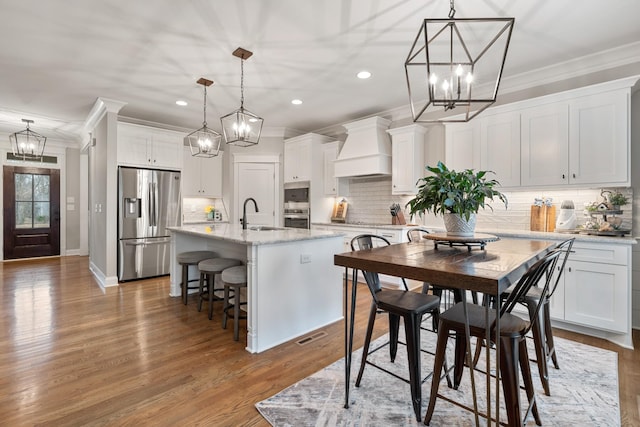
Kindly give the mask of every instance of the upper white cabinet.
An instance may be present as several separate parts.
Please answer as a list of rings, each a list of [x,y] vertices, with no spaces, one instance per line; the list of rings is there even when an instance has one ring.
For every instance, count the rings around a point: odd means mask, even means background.
[[[628,91],[620,90],[589,96],[580,97],[569,102],[569,182],[576,184],[603,184],[628,185],[630,178],[629,112],[627,95]]]
[[[335,166],[334,162],[338,156],[339,150],[339,141],[333,142],[322,144],[323,162],[324,167],[323,169],[324,191],[324,195],[329,196],[336,196],[344,193],[348,184],[345,179],[336,178],[334,174],[335,170]]]
[[[541,185],[555,185],[568,184],[568,103],[548,104],[526,109],[521,111],[521,147],[522,151],[521,168],[521,182],[522,186]]]
[[[118,164],[125,165],[164,169],[173,169],[180,170],[182,166],[182,151],[184,134],[177,132],[162,129],[124,123],[118,123],[118,135],[117,152]]]
[[[427,129],[421,126],[413,124],[406,126],[387,130],[392,139],[392,195],[401,195],[408,194],[413,195],[417,193],[416,182],[425,175],[424,139]]]
[[[285,141],[284,148],[284,183],[303,181],[309,181],[310,179],[312,156],[312,142],[311,138],[299,139],[301,137],[297,137]]]
[[[533,108],[522,111],[522,186],[530,186],[567,184],[588,185],[609,185],[624,186],[629,185],[630,156],[628,90],[618,90],[579,97]]]
[[[630,186],[630,100],[631,88],[638,79],[634,77],[546,96],[496,108],[469,122],[446,124],[446,163],[449,168],[458,169],[470,168],[496,171],[496,177],[503,187],[592,186]]]
[[[450,169],[460,170],[469,169],[476,169],[480,168],[480,128],[475,120],[464,123],[455,123],[446,125],[446,166]]]
[[[480,147],[481,169],[495,172],[495,177],[500,183],[502,187],[516,187],[520,185],[521,168],[520,163],[520,115],[516,113],[503,113],[484,117],[479,121],[480,129]]]
[[[218,156],[210,158],[192,156],[189,148],[185,146],[184,151],[182,177],[182,193],[184,197],[195,197],[218,198],[222,198],[223,156],[224,152],[220,152]]]

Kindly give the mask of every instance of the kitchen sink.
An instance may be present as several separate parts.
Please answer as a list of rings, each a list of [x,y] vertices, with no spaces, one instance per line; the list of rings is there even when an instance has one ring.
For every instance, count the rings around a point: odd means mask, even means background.
[[[263,226],[260,225],[256,226],[248,226],[247,229],[251,231],[275,231],[286,230],[283,228],[267,226]]]

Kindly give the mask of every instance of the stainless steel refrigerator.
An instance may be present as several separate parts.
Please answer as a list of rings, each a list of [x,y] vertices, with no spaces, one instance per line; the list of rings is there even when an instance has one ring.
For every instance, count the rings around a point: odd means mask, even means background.
[[[169,274],[170,258],[170,238],[167,226],[179,226],[181,215],[180,172],[123,167],[119,167],[118,174],[118,281],[125,281]]]

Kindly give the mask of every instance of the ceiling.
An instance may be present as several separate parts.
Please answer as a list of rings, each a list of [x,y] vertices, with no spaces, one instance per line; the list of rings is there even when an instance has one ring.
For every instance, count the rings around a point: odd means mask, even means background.
[[[231,54],[239,45],[255,54],[245,62],[245,108],[265,118],[265,127],[285,127],[307,132],[409,105],[403,64],[423,18],[446,18],[450,8],[448,0],[188,0],[129,1],[125,0],[0,0],[3,20],[0,30],[0,131],[11,132],[22,129],[21,117],[36,120],[31,128],[49,137],[80,139],[83,125],[98,96],[126,103],[119,115],[138,121],[148,121],[186,129],[200,128],[203,118],[203,89],[196,82],[201,76],[216,81],[208,90],[207,119],[209,125],[220,131],[219,118],[240,106],[240,60]],[[506,63],[502,91],[509,79],[538,69],[629,44],[637,55],[629,60],[640,61],[640,0],[458,0],[455,4],[457,18],[492,17],[516,17],[515,26]],[[365,68],[374,74],[369,80],[359,80],[354,75]],[[174,102],[179,99],[187,100],[189,106],[179,108]],[[303,105],[291,105],[293,98],[302,99]]]

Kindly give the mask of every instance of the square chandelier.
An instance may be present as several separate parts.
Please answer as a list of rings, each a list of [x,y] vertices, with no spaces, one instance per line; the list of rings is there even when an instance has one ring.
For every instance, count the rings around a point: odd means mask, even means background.
[[[20,157],[24,160],[40,160],[43,158],[46,141],[46,137],[30,129],[30,124],[35,121],[27,119],[22,119],[22,122],[26,123],[27,129],[13,133],[9,136],[14,156]]]
[[[452,0],[449,17],[442,19],[424,19],[405,62],[405,70],[412,114],[414,122],[467,122],[495,103],[509,45],[515,18],[487,18],[455,19],[455,10]]]
[[[203,157],[208,158],[215,157],[219,155],[221,140],[221,134],[209,128],[207,124],[206,117],[207,87],[211,86],[214,82],[203,77],[196,82],[204,87],[203,125],[201,128],[187,135],[186,138],[189,144],[192,156],[197,157]]]
[[[224,141],[228,144],[244,147],[252,146],[258,144],[264,120],[255,114],[249,111],[244,108],[244,76],[243,65],[245,60],[252,56],[252,52],[240,47],[233,52],[233,56],[240,58],[241,62],[241,78],[240,87],[241,91],[240,108],[222,117],[221,122]]]

